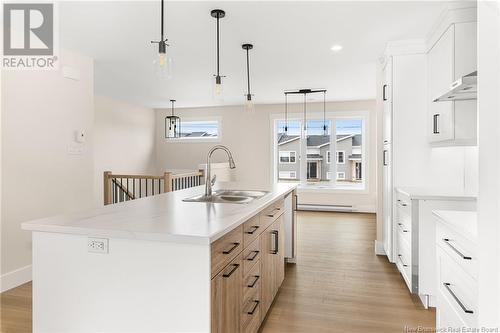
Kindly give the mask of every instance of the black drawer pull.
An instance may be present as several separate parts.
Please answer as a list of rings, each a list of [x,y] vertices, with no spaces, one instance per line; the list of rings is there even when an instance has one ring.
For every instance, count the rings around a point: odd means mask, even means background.
[[[452,296],[454,299],[459,305],[465,313],[469,313],[470,314],[475,313],[471,310],[467,309],[460,299],[458,298],[450,287],[452,285],[449,283],[443,283],[443,284],[447,290]]]
[[[282,209],[280,208],[275,208],[271,213],[267,214],[267,217],[269,217],[273,218],[276,214],[278,212]]]
[[[223,276],[224,278],[228,278],[238,269],[240,265],[238,264],[234,264],[231,266],[233,266],[232,270],[228,273],[224,273]]]
[[[223,253],[224,254],[229,254],[235,250],[240,244],[241,243],[236,242],[232,244],[234,245],[228,250],[224,250]]]
[[[404,230],[404,225],[402,223],[398,223],[398,225],[401,229],[402,232],[406,233],[409,231],[405,229]]]
[[[250,252],[253,253],[253,256],[251,256],[249,255],[246,259],[246,260],[251,261],[255,260],[255,259],[258,255],[260,251],[254,251]]]
[[[255,233],[255,230],[256,232],[259,228],[259,226],[252,226],[249,231],[245,231],[246,234],[250,234],[251,235]]]
[[[255,279],[251,284],[247,285],[247,287],[252,288],[254,287],[260,278],[261,277],[257,275],[253,276],[255,277]]]
[[[463,259],[466,260],[472,260],[472,257],[468,256],[466,256],[460,251],[456,248],[450,243],[451,240],[447,238],[444,238],[443,241],[456,253]]]
[[[259,300],[253,300],[253,301],[255,304],[252,310],[246,313],[250,314],[248,315],[253,315],[255,312],[260,302]]]
[[[404,267],[408,267],[408,265],[404,263],[403,258],[401,254],[398,254],[399,259],[403,266]]]
[[[387,84],[384,84],[383,87],[383,101],[386,101],[387,99],[386,92]]]

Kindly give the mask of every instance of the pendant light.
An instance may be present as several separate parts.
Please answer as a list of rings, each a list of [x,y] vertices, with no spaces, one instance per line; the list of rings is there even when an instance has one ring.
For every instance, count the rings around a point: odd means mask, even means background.
[[[287,134],[288,128],[288,94],[299,94],[303,95],[303,129],[302,133],[303,138],[307,138],[307,95],[310,94],[323,92],[323,131],[324,135],[327,135],[328,128],[326,124],[326,89],[301,89],[299,90],[285,91],[285,135]]]
[[[223,95],[222,77],[225,77],[220,75],[220,52],[219,43],[220,45],[219,38],[219,20],[225,17],[225,12],[220,9],[215,9],[211,11],[211,16],[216,19],[216,72],[215,76],[214,95],[217,99],[222,99]]]
[[[326,116],[326,91],[327,90],[323,91],[323,125],[323,135],[326,136],[327,134]]]
[[[252,99],[252,95],[250,89],[250,82],[249,61],[249,50],[253,49],[253,45],[248,43],[242,45],[242,49],[246,50],[246,59],[247,79],[247,92],[245,102],[245,107],[247,111],[254,111],[254,104]]]
[[[179,138],[181,130],[180,117],[174,115],[174,104],[177,100],[170,100],[171,104],[171,115],[167,115],[165,118],[165,138],[170,139],[175,138]]]
[[[161,0],[161,18],[160,37],[160,41],[150,41],[154,44],[158,44],[158,52],[155,52],[154,55],[153,64],[155,68],[155,72],[162,78],[167,78],[171,76],[172,64],[172,60],[167,53],[167,48],[170,44],[167,44],[167,39],[164,34],[164,0]]]
[[[288,95],[285,91],[285,125],[284,129],[285,133],[285,137],[288,133]]]

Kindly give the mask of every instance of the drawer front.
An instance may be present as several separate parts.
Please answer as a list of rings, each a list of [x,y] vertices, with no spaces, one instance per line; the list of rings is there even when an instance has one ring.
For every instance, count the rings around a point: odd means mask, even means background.
[[[233,259],[242,251],[243,243],[242,224],[236,228],[218,240],[211,244],[211,268],[212,278],[221,270]]]
[[[398,239],[400,239],[404,242],[410,247],[411,245],[411,228],[408,227],[408,222],[401,221],[397,221],[396,224]]]
[[[439,290],[450,305],[468,327],[475,327],[477,323],[477,290],[478,292],[477,282],[467,273],[440,247],[438,247],[438,260]]]
[[[436,232],[436,244],[445,252],[474,279],[477,280],[477,271],[478,265],[476,245],[451,229],[445,225],[438,222]]]
[[[280,216],[284,211],[284,199],[280,199],[270,205],[264,209],[260,215],[260,223],[262,227],[264,230]]]
[[[243,282],[243,300],[248,300],[253,294],[257,292],[260,297],[262,277],[261,272],[261,264],[260,259],[248,274],[244,277]]]
[[[243,241],[244,247],[246,247],[250,244],[263,232],[264,228],[261,227],[260,218],[259,214],[246,221],[243,225]]]
[[[261,306],[260,293],[254,292],[249,298],[244,301],[242,305],[241,324],[241,331],[245,333],[256,333],[258,330],[261,323]]]
[[[397,245],[397,251],[396,264],[402,276],[410,291],[412,290],[412,284],[411,277],[412,279],[411,268],[411,249],[407,243],[402,239],[398,238]]]
[[[406,216],[411,217],[411,200],[407,196],[400,194],[398,194],[396,200],[396,207],[397,215],[400,217]]]
[[[467,325],[460,316],[455,310],[453,306],[449,301],[447,295],[446,297],[440,289],[437,294],[436,315],[436,329],[443,329],[444,333],[449,327],[466,327]]]
[[[243,250],[243,273],[245,277],[250,271],[255,264],[260,260],[261,256],[260,239],[255,239],[253,243],[252,243],[247,247]]]

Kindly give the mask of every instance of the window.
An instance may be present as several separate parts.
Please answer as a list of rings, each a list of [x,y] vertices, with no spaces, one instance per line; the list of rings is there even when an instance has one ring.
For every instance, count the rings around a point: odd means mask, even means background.
[[[279,154],[279,160],[280,164],[292,164],[296,162],[296,152],[294,151],[280,151]]]
[[[220,139],[220,120],[192,120],[184,121],[183,122],[181,118],[180,129],[180,138],[176,140],[198,140],[215,141]]]
[[[345,164],[345,151],[337,151],[336,154],[336,158],[337,164]]]
[[[315,189],[335,188],[336,189],[361,190],[365,189],[365,160],[364,131],[365,113],[357,112],[359,118],[351,117],[346,112],[342,114],[332,113],[326,117],[326,123],[322,114],[307,114],[311,116],[304,122],[301,118],[303,114],[289,115],[288,124],[282,119],[273,119],[274,135],[273,134],[274,174],[278,181],[294,180],[300,182],[300,187]],[[285,125],[289,127],[285,133]],[[323,129],[326,124],[326,131]]]
[[[279,174],[279,179],[296,179],[296,172],[294,171],[280,171]]]

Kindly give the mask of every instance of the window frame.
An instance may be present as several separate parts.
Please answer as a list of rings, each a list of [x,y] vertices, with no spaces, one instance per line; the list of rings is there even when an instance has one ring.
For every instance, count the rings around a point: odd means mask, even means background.
[[[345,150],[337,150],[335,151],[336,159],[336,164],[344,165],[346,160],[345,155]],[[342,160],[344,161],[340,162],[339,161],[339,156],[341,152],[342,154]]]
[[[289,171],[279,171],[278,176],[279,179],[286,180],[296,180],[297,178],[296,171],[291,170]],[[287,173],[290,175],[287,178],[279,176],[280,173]],[[293,173],[293,177],[292,175]]]
[[[218,136],[216,137],[190,137],[168,138],[164,138],[164,142],[169,143],[218,143],[222,141],[222,132],[223,126],[222,117],[181,117],[181,130],[182,132],[183,122],[217,122]]]
[[[328,150],[326,153],[326,164],[331,164],[331,150]]]
[[[343,171],[337,171],[336,174],[336,180],[346,180],[346,173]],[[341,178],[340,179],[339,174],[343,174],[343,178]]]
[[[290,151],[286,150],[288,151],[278,151],[278,160],[279,164],[286,164],[284,165],[291,164],[296,164],[297,160],[297,152],[295,151]],[[281,159],[282,156],[280,155],[283,153],[288,153],[288,162],[282,162]],[[293,153],[294,157],[294,162],[291,162],[291,153]]]

